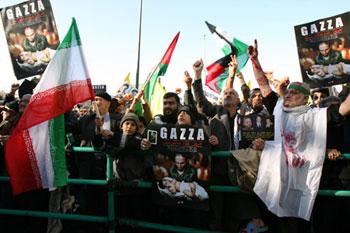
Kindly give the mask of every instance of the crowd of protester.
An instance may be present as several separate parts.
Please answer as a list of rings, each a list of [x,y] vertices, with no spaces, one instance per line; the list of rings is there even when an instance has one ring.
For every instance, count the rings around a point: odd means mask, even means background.
[[[253,192],[239,192],[235,193],[209,192],[210,211],[191,209],[181,206],[160,206],[151,202],[152,190],[136,188],[137,181],[153,181],[155,171],[162,172],[154,163],[153,154],[143,152],[155,146],[146,138],[145,130],[149,124],[193,125],[204,128],[208,136],[213,151],[232,151],[249,148],[259,151],[263,150],[265,141],[257,137],[251,144],[240,143],[239,130],[239,116],[272,116],[279,98],[284,98],[284,107],[310,106],[307,108],[327,108],[327,142],[326,159],[323,166],[320,189],[350,190],[350,162],[341,158],[341,154],[350,152],[350,84],[344,84],[341,92],[337,95],[330,94],[329,88],[310,89],[307,84],[299,82],[289,83],[288,78],[269,80],[261,67],[258,57],[257,44],[248,49],[259,88],[250,89],[245,82],[242,73],[237,74],[237,59],[232,55],[229,67],[229,75],[219,103],[211,103],[204,93],[202,79],[203,63],[200,59],[193,64],[194,78],[188,72],[184,71],[184,81],[186,88],[182,104],[177,93],[167,92],[163,98],[163,114],[153,116],[142,90],[135,96],[129,94],[112,96],[105,92],[96,93],[94,103],[90,102],[81,103],[65,115],[67,141],[66,156],[69,177],[84,179],[106,179],[106,153],[113,154],[113,174],[116,178],[116,212],[119,217],[230,232],[328,232],[350,232],[346,217],[349,216],[350,200],[345,198],[317,197],[310,222],[296,218],[278,217],[271,213]],[[62,206],[64,212],[94,215],[107,215],[107,190],[104,186],[72,186],[62,188],[64,195]],[[7,175],[4,157],[4,147],[8,138],[29,102],[32,93],[31,89],[19,92],[17,98],[18,85],[12,85],[11,92],[7,93],[0,106],[1,115],[0,132],[0,175]],[[175,155],[175,167],[163,172],[175,175],[162,181],[161,188],[171,196],[180,191],[180,184],[189,188],[178,194],[190,198],[196,195],[201,198],[207,198],[206,192],[196,183],[188,183],[190,176],[194,176],[194,170],[182,164],[188,164],[186,158]],[[12,198],[10,185],[2,182],[0,192],[0,208],[15,208],[48,211],[50,196],[47,190],[32,191]],[[210,185],[239,185],[239,168],[235,159],[224,157],[211,158]],[[4,216],[0,218],[1,232],[46,232],[47,219]],[[107,229],[98,224],[67,221],[62,221],[63,232],[103,232]],[[73,152],[72,146],[93,147],[103,152],[90,153]],[[121,232],[144,232],[147,230],[118,226]],[[233,86],[235,78],[241,85],[242,101]],[[139,101],[142,105],[144,116],[137,116],[135,109]],[[163,187],[169,184],[169,189]]]

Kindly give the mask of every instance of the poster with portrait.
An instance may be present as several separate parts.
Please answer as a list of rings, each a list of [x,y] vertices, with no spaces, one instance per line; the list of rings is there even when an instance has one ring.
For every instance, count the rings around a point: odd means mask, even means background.
[[[121,111],[125,111],[128,107],[129,108],[132,103],[134,97],[137,96],[137,95],[139,91],[133,85],[126,82],[124,82],[118,89],[115,95],[115,98],[118,99],[119,109],[120,107]],[[135,113],[139,115],[143,115],[143,113],[141,109],[137,109],[136,107],[135,111],[137,111]]]
[[[303,81],[309,84],[311,88],[323,87],[345,83],[349,81],[350,75],[350,11],[342,14],[317,20],[312,22],[296,26],[294,26],[297,44],[299,60]]]
[[[131,84],[125,82],[125,83],[122,84],[117,91],[117,95],[121,95],[123,96],[129,93],[130,93],[131,89],[133,88]]]
[[[153,201],[162,205],[183,207],[204,210],[208,210],[209,206],[209,188],[211,157],[211,147],[209,143],[207,135],[202,127],[172,125],[165,125],[151,124],[146,130],[147,137],[153,145],[155,151],[153,171],[155,180]]]
[[[240,148],[245,148],[249,147],[254,139],[259,138],[260,138],[264,140],[274,140],[274,116],[263,116],[255,114],[251,114],[253,115],[244,116],[240,116],[239,120],[240,138]]]
[[[1,15],[7,41],[9,51],[15,75],[18,80],[36,75],[42,74],[45,70],[59,44],[59,39],[55,21],[51,5],[49,0],[31,0],[15,5],[7,7],[1,9]]]

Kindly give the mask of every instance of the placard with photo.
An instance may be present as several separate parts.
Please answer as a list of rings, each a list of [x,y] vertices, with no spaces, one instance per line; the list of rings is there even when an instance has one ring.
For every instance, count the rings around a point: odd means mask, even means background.
[[[150,124],[146,130],[148,138],[156,137],[157,145],[153,148],[156,152],[154,158],[154,164],[153,168],[155,181],[153,200],[155,203],[168,206],[180,206],[197,209],[205,210],[209,210],[209,185],[211,160],[210,156],[211,152],[211,147],[208,141],[208,137],[202,127],[187,126]]]
[[[350,11],[342,14],[321,19],[311,22],[295,26],[295,31],[300,65],[303,81],[309,84],[312,88],[323,87],[345,83],[349,81],[350,75]]]

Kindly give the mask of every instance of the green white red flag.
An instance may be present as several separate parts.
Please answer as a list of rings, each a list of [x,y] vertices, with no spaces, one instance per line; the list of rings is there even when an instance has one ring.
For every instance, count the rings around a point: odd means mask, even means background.
[[[64,39],[59,46],[53,58],[49,64],[36,88],[32,97],[18,124],[14,130],[6,144],[6,163],[14,195],[32,190],[46,188],[52,190],[57,187],[66,185],[67,179],[67,175],[64,146],[65,139],[64,124],[64,118],[63,114],[73,108],[75,104],[94,98],[94,95],[89,74],[87,68],[82,50],[80,36],[75,19],[73,18],[70,28]]]
[[[161,88],[158,88],[159,84],[157,81],[158,80],[160,76],[164,76],[165,74],[171,59],[172,55],[177,43],[180,33],[181,32],[178,32],[173,39],[167,50],[163,56],[161,60],[150,75],[146,82],[144,86],[145,95],[148,102],[151,107],[152,115],[156,114],[154,107],[152,110],[152,106],[154,106],[154,103],[152,103],[152,98],[154,102],[158,102],[156,103],[163,102],[158,99],[163,97],[158,94],[160,93],[154,93],[158,90],[161,90]],[[154,97],[152,96],[157,96],[157,99],[153,98]],[[161,91],[164,92],[164,89]],[[159,106],[156,108],[159,109]]]

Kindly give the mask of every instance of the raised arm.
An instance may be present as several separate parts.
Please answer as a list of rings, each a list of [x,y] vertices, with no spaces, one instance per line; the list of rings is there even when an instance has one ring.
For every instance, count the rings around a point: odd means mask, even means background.
[[[136,96],[134,98],[131,104],[127,109],[125,113],[126,114],[131,111],[132,112],[134,112],[136,105],[140,100],[142,103],[142,107],[144,112],[144,116],[147,124],[151,121],[152,117],[152,116],[151,112],[150,107],[146,99],[144,94],[144,90],[140,90]]]
[[[288,85],[289,85],[290,81],[289,82],[289,77],[283,77],[283,78],[279,80],[275,79],[273,81],[273,85],[276,92],[281,98],[284,98],[285,93]]]
[[[231,62],[229,64],[229,73],[228,78],[226,82],[226,89],[230,89],[233,88],[235,74],[236,74],[238,63],[237,62],[236,55],[232,55],[230,56],[231,58]]]
[[[192,91],[192,81],[193,81],[188,71],[185,71],[184,74],[184,81],[186,85],[186,89],[184,95],[184,105],[190,106],[191,108],[195,110],[196,108],[196,103],[194,99],[194,97]]]
[[[203,67],[203,61],[201,60],[199,60],[194,63],[193,67],[195,75],[195,80],[193,84],[193,89],[195,97],[199,105],[202,106],[204,114],[209,117],[213,117],[215,115],[216,111],[215,106],[211,103],[209,102],[205,96],[203,91],[201,78]]]
[[[241,87],[241,91],[243,95],[243,98],[245,102],[249,102],[248,101],[250,94],[250,90],[249,86],[245,83],[244,77],[242,73],[243,72],[238,72],[236,76],[239,81],[240,81]]]
[[[134,112],[136,105],[141,99],[144,93],[144,91],[142,90],[140,90],[137,95],[133,98],[133,100],[131,104],[126,110],[125,114],[127,114],[129,112]]]
[[[267,97],[272,91],[271,86],[270,88],[269,82],[263,71],[263,70],[258,59],[258,47],[257,40],[254,40],[254,46],[249,46],[248,49],[248,54],[251,60],[253,67],[254,74],[257,82],[262,93],[263,97]]]

